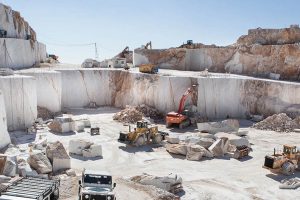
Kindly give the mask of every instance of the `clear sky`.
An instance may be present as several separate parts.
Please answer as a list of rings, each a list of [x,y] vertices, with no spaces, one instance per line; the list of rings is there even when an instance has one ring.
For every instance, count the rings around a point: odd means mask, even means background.
[[[70,44],[83,44],[97,42],[100,60],[114,56],[127,46],[133,49],[147,43],[150,39],[154,48],[166,48],[178,46],[189,39],[206,44],[226,45],[234,43],[240,35],[246,34],[249,28],[278,28],[287,27],[291,24],[300,24],[300,0],[294,0],[181,0],[0,0],[14,9],[21,12],[21,14],[37,32],[38,40],[46,44],[48,53],[54,53],[60,57],[62,62],[69,63],[81,63],[86,58],[93,58],[95,55],[93,46],[66,46]]]

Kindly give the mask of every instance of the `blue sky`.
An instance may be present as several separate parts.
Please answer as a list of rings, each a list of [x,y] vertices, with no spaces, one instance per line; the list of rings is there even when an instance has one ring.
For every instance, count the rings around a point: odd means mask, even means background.
[[[291,24],[299,24],[300,16],[299,8],[300,1],[296,0],[208,0],[70,0],[69,0],[0,0],[14,9],[21,12],[22,16],[27,20],[37,33],[38,40],[46,44],[48,52],[59,55],[63,63],[81,63],[85,58],[94,57],[94,46],[66,46],[70,44],[83,44],[97,42],[100,60],[114,56],[126,46],[134,49],[151,40],[154,48],[166,48],[178,46],[190,38],[195,42],[199,42],[207,44],[226,45],[234,43],[240,35],[246,34],[249,28],[276,28],[287,27]]]

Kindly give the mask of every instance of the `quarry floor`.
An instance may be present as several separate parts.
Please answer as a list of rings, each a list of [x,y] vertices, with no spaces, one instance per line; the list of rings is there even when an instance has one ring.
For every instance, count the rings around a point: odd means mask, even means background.
[[[262,168],[264,156],[273,152],[273,147],[281,149],[283,144],[300,144],[300,133],[278,133],[270,131],[263,131],[250,128],[252,122],[243,120],[241,122],[241,131],[249,131],[248,137],[252,145],[253,152],[251,152],[250,157],[239,161],[228,157],[217,159],[198,161],[188,161],[184,157],[171,155],[167,152],[163,146],[148,146],[137,148],[120,143],[117,141],[120,131],[129,129],[120,122],[113,121],[112,117],[116,111],[120,111],[116,108],[103,107],[96,109],[76,109],[68,110],[68,112],[77,115],[87,114],[91,121],[92,125],[99,126],[101,134],[96,136],[90,136],[87,128],[85,132],[78,133],[62,134],[54,134],[46,130],[42,130],[38,131],[37,135],[26,135],[19,132],[13,132],[12,135],[18,135],[17,142],[20,146],[26,148],[31,141],[46,137],[49,142],[61,141],[68,149],[68,143],[70,139],[79,138],[89,139],[94,142],[102,145],[103,154],[103,158],[99,158],[90,160],[75,156],[71,156],[71,166],[78,171],[82,170],[83,168],[110,172],[117,183],[116,192],[118,200],[149,200],[154,198],[149,192],[133,187],[120,179],[126,178],[144,173],[160,176],[164,176],[172,173],[177,174],[182,177],[183,181],[184,192],[180,194],[182,200],[216,199],[234,199],[238,200],[245,199],[300,199],[300,187],[296,190],[279,190],[280,181],[288,177],[281,175],[273,174],[267,170]],[[77,199],[77,179],[73,178],[62,184],[61,199],[65,199],[72,200]],[[197,132],[196,127],[190,127],[183,131],[175,128],[171,129],[166,129],[164,125],[160,123],[159,130],[164,131],[184,137],[194,132]],[[300,176],[300,172],[297,172],[293,177]],[[67,190],[67,194],[62,193]]]

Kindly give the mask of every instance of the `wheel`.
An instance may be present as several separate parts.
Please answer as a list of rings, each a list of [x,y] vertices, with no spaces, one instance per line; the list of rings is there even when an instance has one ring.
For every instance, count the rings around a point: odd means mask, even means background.
[[[152,143],[155,144],[160,144],[162,140],[162,138],[161,133],[160,135],[159,133],[155,135],[153,139],[152,137]]]
[[[282,173],[286,175],[292,175],[295,171],[295,165],[290,162],[285,162],[282,166]]]
[[[192,122],[188,119],[185,120],[179,124],[179,129],[182,129],[188,127],[191,123]]]
[[[144,145],[145,141],[145,139],[144,135],[140,135],[135,142],[135,144],[137,147],[140,146]]]
[[[172,126],[172,123],[167,123],[166,121],[166,128],[168,128]]]

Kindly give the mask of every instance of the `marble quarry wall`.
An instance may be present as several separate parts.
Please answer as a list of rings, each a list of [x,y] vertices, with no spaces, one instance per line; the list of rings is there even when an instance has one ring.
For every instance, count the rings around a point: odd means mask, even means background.
[[[159,68],[166,69],[186,70],[197,71],[202,71],[207,68],[209,72],[230,73],[253,76],[257,77],[270,78],[271,74],[278,74],[282,80],[291,80],[296,81],[300,80],[300,42],[300,28],[296,27],[281,29],[257,29],[249,30],[249,34],[240,38],[236,44],[224,47],[215,47],[204,45],[195,49],[180,48],[160,49],[134,49],[134,65],[136,66],[149,63],[157,64]]]
[[[299,25],[291,25],[290,28],[276,29],[264,29],[260,28],[254,29],[249,29],[248,31],[248,35],[244,35],[240,37],[237,41],[238,44],[252,45],[253,44],[272,45],[276,45],[299,43],[300,41],[300,30]]]
[[[0,89],[0,139],[0,149],[1,149],[5,147],[9,144],[11,143],[10,137],[7,130],[6,110],[5,107],[4,99],[2,91]]]
[[[45,61],[46,57],[46,46],[43,44],[36,41],[34,42],[27,40],[8,38],[0,38],[0,67],[5,67],[13,69],[18,69],[32,67],[34,64],[39,63]]]
[[[119,70],[101,69],[70,69],[66,70],[58,70],[61,74],[62,81],[61,83],[62,87],[61,102],[62,108],[81,108],[86,106],[91,102],[95,102],[99,106],[109,106],[124,107],[127,105],[133,105],[146,104],[155,107],[162,112],[166,113],[173,110],[177,110],[180,98],[187,88],[195,84],[197,87],[198,94],[195,102],[190,101],[187,103],[195,105],[198,112],[202,115],[209,118],[214,119],[230,117],[245,118],[251,114],[256,114],[271,115],[275,113],[286,112],[293,113],[298,112],[300,99],[300,84],[288,82],[270,80],[227,74],[213,74],[207,77],[197,76],[181,76],[153,75]]]
[[[19,12],[12,10],[11,7],[5,5],[0,3],[0,30],[3,30],[7,31],[7,37],[10,38],[28,39],[28,35],[30,35],[35,41],[36,37],[36,34],[33,29],[29,26],[28,22],[24,20],[21,16]]]
[[[37,116],[37,102],[36,83],[35,78],[28,76],[16,75],[11,76],[0,76],[0,90],[2,91],[4,98],[7,123],[7,127],[9,131],[14,130],[19,130],[24,129],[31,126]]]
[[[61,73],[54,71],[35,71],[28,70],[24,71],[18,72],[18,74],[22,74],[27,76],[31,76],[35,78],[36,82],[37,102],[38,106],[46,108],[52,112],[57,112],[61,111],[61,107],[62,107],[61,103],[62,87],[62,82]]]
[[[14,69],[27,68],[32,67],[35,63],[39,63],[45,61],[47,55],[46,51],[46,47],[44,44],[37,42],[36,38],[36,34],[34,30],[29,26],[28,22],[24,20],[21,16],[19,12],[13,10],[9,7],[0,3],[0,32],[5,31],[7,34],[1,37],[1,32],[0,35],[0,67],[5,67]]]
[[[171,111],[177,111],[182,94],[192,85],[196,85],[196,96],[187,100],[187,105],[194,105],[194,109],[201,115],[210,119],[235,118],[245,118],[252,114],[260,114],[266,116],[282,112],[299,114],[300,106],[300,83],[262,79],[230,74],[224,74],[212,73],[207,76],[200,76],[195,73],[186,74],[179,76],[168,75],[165,73],[155,75],[140,73],[136,71],[127,71],[115,69],[61,69],[56,71],[23,71],[18,75],[3,77],[0,78],[0,89],[3,93],[7,118],[7,125],[9,130],[14,130],[23,129],[30,126],[37,116],[37,106],[45,107],[53,112],[57,112],[67,108],[82,108],[88,106],[90,102],[94,102],[99,106],[107,106],[124,107],[127,105],[135,105],[146,104],[154,107],[163,113]]]

